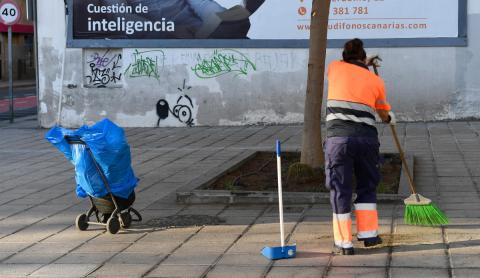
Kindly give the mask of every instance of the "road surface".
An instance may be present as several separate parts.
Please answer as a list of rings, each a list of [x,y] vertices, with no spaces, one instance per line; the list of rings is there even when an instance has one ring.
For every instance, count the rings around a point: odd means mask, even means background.
[[[14,88],[14,117],[21,117],[29,115],[33,115],[37,113],[37,101],[36,90],[34,86],[24,87]],[[9,119],[10,115],[10,101],[8,93],[8,88],[0,88],[0,120]]]

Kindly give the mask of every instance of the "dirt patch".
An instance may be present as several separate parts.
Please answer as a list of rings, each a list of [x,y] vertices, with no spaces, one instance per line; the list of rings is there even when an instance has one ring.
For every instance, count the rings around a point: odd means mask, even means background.
[[[218,190],[241,191],[277,191],[277,186],[276,157],[274,152],[258,152],[250,159],[239,166],[234,170],[226,173],[211,184],[201,189]],[[300,153],[296,152],[287,152],[282,154],[282,168],[283,190],[287,192],[329,192],[325,187],[325,177],[323,169],[314,170],[312,175],[306,178],[291,180],[286,179],[289,166],[300,161]],[[393,194],[397,195],[401,172],[401,160],[397,154],[383,154],[381,161],[381,180],[376,193]]]
[[[172,216],[164,217],[156,219],[152,219],[146,223],[149,227],[163,228],[171,228],[190,227],[212,225],[219,225],[226,222],[224,219],[215,216],[203,215],[174,215]]]

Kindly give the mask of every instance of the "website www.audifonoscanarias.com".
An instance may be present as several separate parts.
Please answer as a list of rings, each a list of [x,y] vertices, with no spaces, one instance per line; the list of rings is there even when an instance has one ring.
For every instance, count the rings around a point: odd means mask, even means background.
[[[337,23],[332,23],[328,25],[328,30],[412,30],[419,29],[423,30],[428,29],[428,24],[424,23],[398,23],[394,22],[388,23],[355,23],[339,22],[335,22]],[[300,30],[310,31],[310,24],[297,24],[297,29]]]

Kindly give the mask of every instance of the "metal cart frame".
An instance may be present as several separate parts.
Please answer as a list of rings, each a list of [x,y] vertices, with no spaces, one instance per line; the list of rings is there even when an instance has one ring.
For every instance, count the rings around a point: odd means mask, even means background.
[[[91,158],[95,167],[101,178],[107,190],[110,200],[104,199],[98,199],[94,200],[93,196],[88,195],[91,206],[88,211],[77,216],[75,222],[77,228],[82,231],[86,230],[89,225],[96,225],[105,226],[108,232],[115,235],[121,228],[129,228],[133,220],[134,221],[142,221],[142,218],[139,212],[130,206],[123,210],[121,210],[116,198],[112,193],[109,183],[103,171],[98,163],[95,159],[91,150],[87,144],[78,136],[64,136],[69,145],[83,145]],[[103,203],[102,206],[108,205],[109,200],[113,203],[113,211],[111,211],[110,217],[105,221],[100,221],[99,212],[105,213],[98,209],[99,205],[95,203],[99,201]],[[97,221],[90,221],[90,217],[94,214]],[[131,213],[135,215],[137,219],[132,219]]]

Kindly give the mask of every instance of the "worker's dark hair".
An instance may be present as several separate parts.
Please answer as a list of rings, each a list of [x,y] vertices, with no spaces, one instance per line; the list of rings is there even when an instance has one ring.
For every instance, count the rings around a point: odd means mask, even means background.
[[[366,59],[366,53],[363,47],[363,43],[360,39],[356,38],[355,39],[348,41],[345,43],[343,53],[342,52],[343,60],[346,61],[362,60]]]

